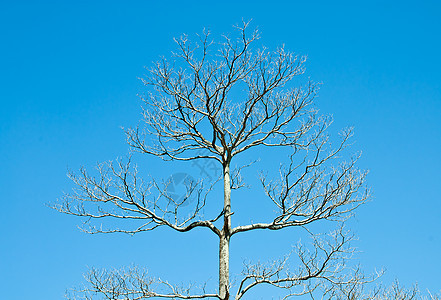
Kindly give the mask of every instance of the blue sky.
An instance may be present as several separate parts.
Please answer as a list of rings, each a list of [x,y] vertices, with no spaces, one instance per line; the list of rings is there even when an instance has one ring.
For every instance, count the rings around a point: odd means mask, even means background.
[[[307,73],[313,80],[323,83],[317,105],[323,113],[333,115],[334,123],[331,129],[335,133],[345,126],[355,126],[354,150],[364,151],[359,166],[370,170],[368,182],[373,191],[373,201],[360,209],[350,226],[358,237],[358,259],[367,271],[383,267],[388,271],[382,280],[389,282],[396,277],[407,286],[417,281],[421,289],[440,290],[439,281],[441,242],[440,150],[441,146],[441,42],[439,38],[441,27],[441,5],[435,1],[272,1],[215,1],[125,1],[0,1],[0,142],[0,186],[2,191],[0,205],[0,285],[4,299],[61,299],[66,289],[80,284],[88,266],[119,267],[132,264],[144,265],[151,273],[171,280],[211,278],[214,283],[217,279],[217,242],[209,233],[198,232],[181,235],[162,230],[132,237],[123,235],[89,236],[76,229],[81,220],[58,213],[45,206],[73,188],[66,176],[67,169],[92,168],[97,163],[125,155],[128,149],[121,128],[136,125],[140,117],[140,102],[136,94],[146,91],[138,79],[145,73],[143,67],[148,66],[161,55],[168,56],[173,47],[172,38],[183,33],[194,34],[208,26],[215,35],[231,32],[233,26],[243,19],[253,19],[252,24],[261,30],[263,44],[273,49],[284,43],[289,50],[308,56]],[[232,269],[239,270],[243,258],[269,259],[274,254],[280,254],[298,241],[295,234],[253,234],[232,244]],[[163,176],[182,171],[199,176],[196,166],[165,166],[151,157],[142,162],[148,171]],[[245,242],[256,245],[249,251]],[[258,247],[262,240],[268,247]]]

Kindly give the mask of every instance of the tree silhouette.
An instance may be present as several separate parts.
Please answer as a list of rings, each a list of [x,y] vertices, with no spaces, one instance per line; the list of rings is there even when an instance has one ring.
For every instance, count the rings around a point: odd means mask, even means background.
[[[165,227],[183,233],[198,228],[206,228],[219,238],[219,290],[210,292],[179,287],[166,281],[150,277],[142,269],[134,268],[113,271],[92,269],[87,277],[89,285],[77,294],[90,300],[97,294],[107,299],[145,299],[149,298],[192,299],[210,298],[227,299],[240,299],[258,285],[265,284],[286,290],[286,298],[299,295],[352,299],[368,279],[356,268],[352,272],[345,262],[353,251],[349,244],[353,237],[342,226],[354,210],[368,199],[369,191],[364,185],[366,173],[354,167],[358,157],[340,158],[352,134],[352,129],[343,130],[339,143],[331,145],[327,130],[331,122],[330,117],[320,116],[313,103],[318,91],[318,85],[308,79],[304,84],[294,86],[294,80],[305,73],[305,57],[295,55],[282,47],[270,52],[267,48],[256,49],[255,45],[259,39],[258,31],[251,31],[247,22],[235,28],[235,37],[223,36],[220,42],[215,42],[206,30],[194,44],[185,35],[176,40],[177,50],[170,59],[163,58],[150,69],[147,78],[142,79],[149,91],[144,98],[143,123],[137,127],[126,131],[129,146],[137,151],[170,161],[194,161],[209,160],[218,165],[222,172],[220,179],[208,185],[201,180],[183,180],[185,197],[177,197],[170,192],[171,181],[143,180],[130,159],[98,165],[98,175],[92,175],[82,168],[78,174],[71,173],[70,177],[76,185],[74,192],[67,194],[56,208],[63,213],[84,217],[90,220],[85,230],[91,233],[112,233],[119,232],[133,234]],[[294,271],[288,268],[287,257],[268,265],[245,263],[241,281],[235,286],[231,285],[229,272],[230,240],[233,236],[256,230],[281,230],[289,227],[303,228],[311,233],[313,249],[298,244],[295,252],[299,262]],[[287,163],[281,166],[279,179],[260,178],[265,197],[271,201],[275,211],[268,213],[268,221],[232,226],[232,218],[240,219],[240,211],[235,211],[231,191],[247,186],[240,173],[247,163],[231,171],[232,160],[255,148],[264,149],[274,148],[289,154]],[[325,236],[312,234],[311,224],[326,220],[338,224],[337,228]],[[117,219],[122,226],[106,228],[94,225],[94,219]],[[218,212],[207,218],[203,212],[204,206],[222,203]],[[213,194],[213,186],[218,183],[223,185],[223,196]]]

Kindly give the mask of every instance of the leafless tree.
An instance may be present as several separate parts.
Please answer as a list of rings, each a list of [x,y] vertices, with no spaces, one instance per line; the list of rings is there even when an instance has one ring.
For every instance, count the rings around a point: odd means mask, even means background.
[[[222,300],[241,299],[252,289],[263,284],[286,290],[286,298],[307,294],[314,298],[339,298],[347,294],[349,299],[359,289],[359,285],[367,280],[358,269],[345,265],[353,250],[349,244],[353,237],[340,226],[326,236],[316,235],[309,231],[310,225],[321,221],[342,225],[355,209],[367,200],[369,193],[364,184],[366,173],[356,169],[357,156],[344,160],[340,158],[352,134],[352,129],[343,130],[340,141],[332,144],[327,132],[331,119],[320,115],[313,104],[319,85],[309,80],[300,85],[296,78],[303,78],[305,57],[296,55],[281,47],[273,51],[257,47],[260,33],[249,29],[248,22],[236,27],[234,37],[222,35],[221,42],[214,42],[206,30],[193,44],[185,35],[176,40],[177,50],[170,59],[162,59],[152,67],[143,82],[151,91],[144,96],[143,123],[136,128],[127,130],[128,144],[136,151],[171,161],[211,160],[222,168],[223,198],[218,212],[207,218],[202,211],[207,204],[219,204],[221,198],[212,193],[213,184],[190,180],[185,182],[186,195],[178,200],[167,192],[168,181],[142,180],[130,159],[98,165],[98,175],[92,175],[83,169],[77,174],[69,174],[76,186],[74,192],[66,195],[56,207],[61,212],[86,218],[89,226],[84,228],[88,233],[110,233],[119,232],[133,234],[151,230],[163,226],[182,233],[197,228],[208,228],[219,240],[219,285],[217,291],[206,292],[204,287],[179,287],[157,278],[149,277],[145,271],[135,268],[111,271],[91,270],[86,279],[89,283],[79,295],[91,300],[96,293],[107,299],[140,299],[155,298],[188,299],[217,298]],[[244,164],[235,170],[230,169],[234,160],[245,152],[258,147],[262,149],[276,148],[289,152],[288,163],[280,167],[280,178],[272,180],[262,174],[260,181],[264,192],[261,197],[271,201],[275,210],[274,215],[268,215],[268,221],[232,226],[231,219],[236,217],[240,220],[240,212],[233,209],[230,191],[246,186],[240,174]],[[281,230],[290,227],[296,227],[311,233],[312,247],[299,244],[291,256],[297,257],[298,265],[293,271],[288,268],[288,257],[267,265],[246,263],[240,280],[235,286],[231,283],[229,271],[229,243],[233,236],[255,230]],[[109,228],[94,225],[93,219],[116,219]],[[182,209],[190,198],[194,199],[191,213]]]

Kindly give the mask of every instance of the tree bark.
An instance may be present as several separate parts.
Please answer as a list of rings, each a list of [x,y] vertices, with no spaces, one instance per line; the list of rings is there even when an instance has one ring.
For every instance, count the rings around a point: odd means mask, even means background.
[[[229,163],[225,163],[223,172],[224,174],[224,225],[220,235],[219,254],[219,294],[222,300],[228,300],[229,298],[229,246],[231,231],[231,193],[230,176]]]

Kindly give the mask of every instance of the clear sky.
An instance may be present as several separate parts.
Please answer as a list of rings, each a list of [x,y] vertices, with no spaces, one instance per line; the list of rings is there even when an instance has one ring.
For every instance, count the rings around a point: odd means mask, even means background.
[[[261,30],[263,44],[273,48],[284,43],[288,49],[308,56],[307,73],[312,79],[323,83],[317,104],[323,113],[332,114],[335,121],[331,130],[335,132],[348,125],[355,127],[354,150],[364,151],[359,166],[370,170],[368,182],[373,191],[373,201],[361,208],[350,226],[358,237],[358,259],[367,271],[384,267],[388,273],[382,280],[389,282],[396,277],[407,286],[417,281],[421,289],[440,290],[439,277],[441,266],[441,195],[441,121],[441,5],[438,1],[110,1],[0,1],[0,191],[0,286],[2,299],[62,299],[65,289],[79,285],[88,267],[119,267],[132,264],[144,265],[152,274],[175,281],[185,277],[192,281],[210,276],[212,281],[217,281],[217,241],[209,233],[199,232],[181,235],[162,230],[132,237],[124,235],[90,236],[77,229],[80,219],[58,213],[45,206],[73,188],[66,175],[68,169],[76,170],[82,166],[92,169],[96,162],[107,161],[126,154],[128,149],[121,128],[136,125],[140,117],[140,102],[136,95],[146,90],[137,78],[145,73],[143,67],[148,66],[161,55],[168,56],[173,46],[172,38],[183,33],[194,34],[208,26],[215,35],[229,32],[242,18],[249,19]],[[242,259],[249,258],[269,259],[298,241],[294,233],[282,235],[254,234],[232,243],[232,271],[240,271]],[[196,178],[200,172],[196,166],[178,166],[164,169],[158,160],[150,158],[143,163],[147,170],[164,176],[184,170]],[[248,251],[245,241],[257,246]],[[258,246],[263,240],[267,248]]]

